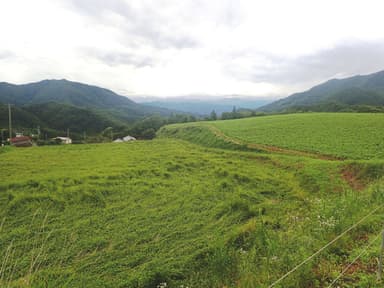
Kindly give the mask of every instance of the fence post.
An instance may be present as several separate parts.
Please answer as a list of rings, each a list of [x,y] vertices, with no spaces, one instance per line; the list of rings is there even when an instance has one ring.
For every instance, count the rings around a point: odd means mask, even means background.
[[[384,244],[384,229],[382,232],[382,238],[380,252],[379,256],[378,271],[377,275],[378,281],[381,281],[382,279],[383,263]]]

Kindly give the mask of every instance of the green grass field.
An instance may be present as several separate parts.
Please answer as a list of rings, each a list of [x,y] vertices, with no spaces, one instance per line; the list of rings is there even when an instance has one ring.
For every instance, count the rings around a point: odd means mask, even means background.
[[[253,143],[269,145],[298,150],[308,151],[337,156],[355,159],[384,159],[384,114],[379,113],[375,114],[365,113],[304,113],[302,114],[292,114],[250,118],[244,119],[212,122],[213,125],[222,131],[227,135],[244,141],[248,143]]]
[[[35,147],[26,149],[0,148],[1,171],[0,176],[0,287],[166,287],[216,287],[266,287],[286,272],[368,213],[383,203],[384,195],[380,178],[384,175],[384,161],[380,159],[333,161],[302,156],[267,153],[222,138],[198,124],[166,126],[159,134],[160,139],[130,143]],[[381,209],[327,250],[284,280],[278,287],[325,287],[359,253],[361,248],[380,231],[384,218]],[[380,238],[349,275],[341,280],[340,287],[374,287],[376,280],[375,268]],[[232,128],[236,121],[215,122],[218,128],[223,122]],[[267,121],[260,118],[243,120],[246,121]]]

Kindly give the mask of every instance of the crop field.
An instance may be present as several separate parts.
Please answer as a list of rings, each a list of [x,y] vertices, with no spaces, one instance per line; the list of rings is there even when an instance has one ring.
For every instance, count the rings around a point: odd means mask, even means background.
[[[209,122],[213,125],[221,130],[225,135],[251,143],[269,145],[298,150],[308,151],[354,159],[384,159],[384,114],[380,113],[375,114],[371,113],[301,113],[295,114],[279,115],[232,120]]]
[[[375,209],[380,209],[324,252],[293,273],[276,287],[326,287],[339,273],[381,229],[384,218],[381,207],[384,199],[381,178],[384,173],[384,161],[378,159],[337,161],[300,156],[265,153],[226,141],[204,129],[191,125],[187,134],[183,129],[174,131],[175,125],[160,132],[160,139],[130,143],[75,145],[67,145],[21,149],[0,147],[1,170],[0,175],[0,287],[248,287],[267,287],[281,276],[354,223]],[[339,287],[373,287],[376,283],[375,267],[380,239],[377,239],[354,269],[354,273],[340,279]],[[224,121],[232,125],[237,121]]]

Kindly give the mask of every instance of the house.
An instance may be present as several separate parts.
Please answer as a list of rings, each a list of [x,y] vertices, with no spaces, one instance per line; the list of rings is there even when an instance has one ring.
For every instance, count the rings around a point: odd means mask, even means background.
[[[122,137],[124,138],[122,140],[125,142],[134,141],[137,139],[135,137],[131,136],[127,135],[129,136]]]
[[[12,145],[16,147],[31,147],[33,145],[32,140],[29,136],[27,136],[17,135],[16,137],[12,138],[9,140],[11,144]]]
[[[62,137],[58,136],[58,137],[53,138],[53,140],[58,142],[62,144],[72,144],[72,139],[68,137]]]
[[[116,143],[120,143],[124,142],[135,141],[136,139],[135,137],[131,136],[127,135],[129,136],[126,136],[121,139],[122,138],[118,138],[112,142]]]

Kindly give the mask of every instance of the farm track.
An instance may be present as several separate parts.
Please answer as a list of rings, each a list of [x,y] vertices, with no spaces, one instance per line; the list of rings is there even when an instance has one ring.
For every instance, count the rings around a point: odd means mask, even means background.
[[[224,134],[220,129],[211,125],[205,125],[215,136],[224,140],[224,141],[232,143],[238,145],[245,146],[251,149],[255,149],[271,153],[276,153],[290,155],[307,157],[324,160],[333,161],[340,161],[344,160],[344,158],[323,154],[304,151],[290,149],[267,145],[254,143],[248,143],[244,141],[234,138]]]

